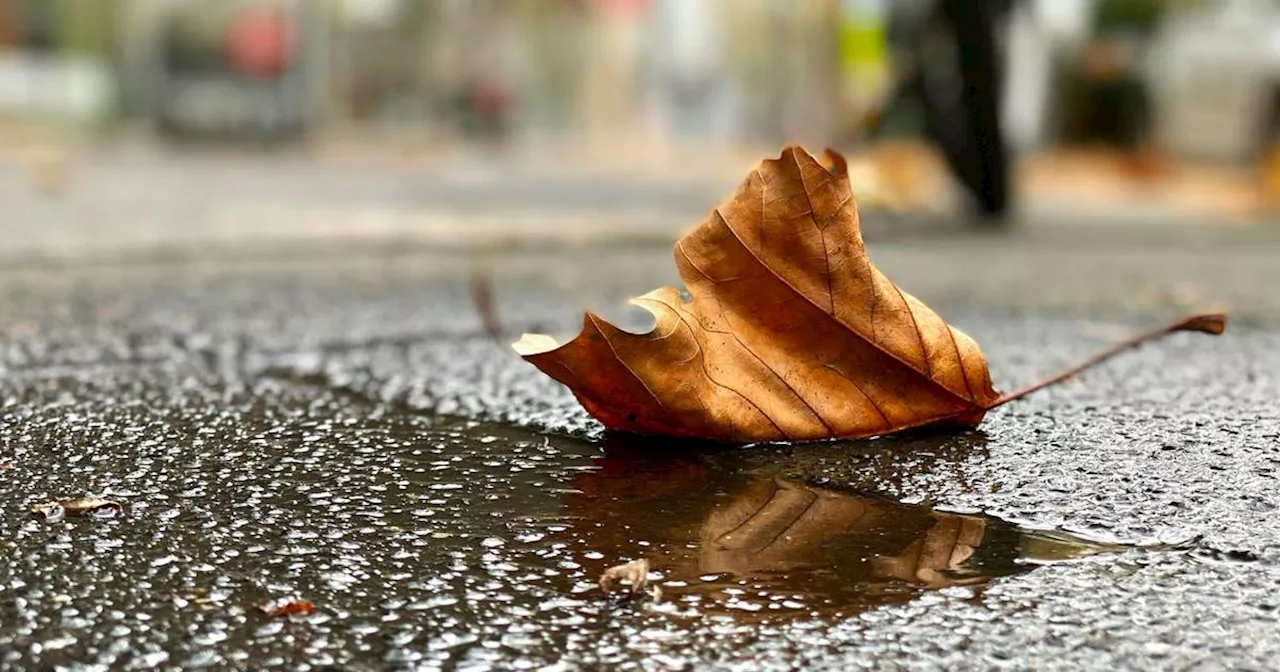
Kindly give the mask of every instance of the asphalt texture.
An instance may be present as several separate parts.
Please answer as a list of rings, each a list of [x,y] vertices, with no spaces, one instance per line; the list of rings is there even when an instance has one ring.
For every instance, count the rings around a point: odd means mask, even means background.
[[[1248,244],[1217,252],[1218,274],[1204,250],[1119,243],[1046,250],[1010,234],[871,246],[888,273],[980,342],[1000,390],[1026,384],[1196,300],[1223,297],[1249,309],[1222,337],[1180,334],[989,415],[978,431],[799,446],[736,448],[603,434],[564,390],[485,335],[467,294],[468,260],[455,254],[331,255],[315,260],[38,266],[0,272],[0,669],[712,669],[1272,669],[1280,665],[1280,339],[1267,290],[1254,287],[1273,251]],[[642,329],[641,316],[618,308],[621,299],[673,280],[667,249],[516,253],[488,258],[504,327],[572,335],[585,306]],[[662,599],[605,596],[594,583],[607,566],[647,558]],[[118,500],[120,515],[48,521],[29,512],[33,505],[87,494]],[[311,601],[315,614],[272,617],[256,605],[293,598]],[[724,535],[761,511],[765,527],[725,553]],[[1179,275],[1168,254],[1205,281],[1190,288],[1159,284]],[[1049,261],[1074,255],[1095,265],[1074,271]]]

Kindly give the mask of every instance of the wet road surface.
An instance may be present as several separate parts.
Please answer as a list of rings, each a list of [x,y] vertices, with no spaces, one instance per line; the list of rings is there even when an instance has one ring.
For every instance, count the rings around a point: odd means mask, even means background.
[[[427,257],[366,262],[21,272],[0,277],[0,399],[0,667],[301,669],[637,667],[884,668],[1269,668],[1280,664],[1280,439],[1280,337],[1265,324],[1236,326],[1219,340],[1183,334],[990,416],[980,431],[807,446],[728,450],[661,439],[604,436],[565,392],[482,334],[454,260]],[[1085,355],[1133,326],[1114,319],[1024,315],[1003,306],[954,303],[935,306],[983,344],[998,388],[1009,389]],[[509,274],[498,281],[500,311],[509,328],[573,333],[581,307],[602,308],[668,279],[658,267],[604,276],[588,286]],[[606,566],[648,558],[661,600],[606,598],[594,584]],[[34,504],[89,494],[119,500],[118,516],[45,521],[29,512]],[[313,615],[271,618],[254,605],[293,596],[315,603]]]

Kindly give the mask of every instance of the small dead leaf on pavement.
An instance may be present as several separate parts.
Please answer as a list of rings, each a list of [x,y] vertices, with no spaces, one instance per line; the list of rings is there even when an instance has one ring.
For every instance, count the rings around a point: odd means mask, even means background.
[[[633,597],[650,594],[656,602],[661,597],[660,589],[655,585],[651,594],[646,590],[649,586],[648,582],[649,564],[647,560],[642,558],[623,564],[611,567],[603,572],[599,579],[599,586],[603,592],[608,593],[616,592],[620,589]]]
[[[268,601],[255,605],[259,611],[273,617],[283,617],[297,615],[309,615],[317,611],[311,601],[298,599],[283,599]]]
[[[11,460],[4,460],[0,462],[0,471],[6,471],[12,469],[14,465]]]
[[[114,518],[123,512],[123,507],[119,502],[111,500],[89,497],[91,498],[80,498],[64,499],[33,505],[30,510],[33,515],[39,517],[48,522],[55,522],[68,517]]]
[[[1227,316],[1216,313],[1190,316],[1163,327],[1128,338],[1087,361],[1039,383],[1002,395],[992,386],[986,358],[976,342],[886,277],[868,257],[844,158],[829,150],[825,165],[799,147],[787,147],[779,158],[763,161],[732,196],[675,245],[675,261],[690,298],[668,286],[631,301],[654,315],[656,326],[647,334],[630,334],[587,312],[581,334],[563,345],[545,335],[527,334],[514,345],[516,352],[551,377],[569,387],[585,409],[609,429],[741,443],[868,438],[925,426],[976,427],[989,411],[1068,378],[1126,350],[1180,330],[1222,334]],[[493,298],[483,293],[476,303],[490,307]]]

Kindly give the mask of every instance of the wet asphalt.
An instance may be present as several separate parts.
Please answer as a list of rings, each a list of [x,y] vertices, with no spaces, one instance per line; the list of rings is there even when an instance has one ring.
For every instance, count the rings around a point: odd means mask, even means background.
[[[978,431],[790,447],[722,447],[603,434],[563,390],[484,335],[467,294],[468,261],[455,255],[394,256],[26,268],[0,276],[0,669],[830,669],[1269,669],[1280,666],[1280,339],[1264,302],[1220,338],[1180,334],[989,416]],[[943,269],[963,243],[875,250],[912,280],[904,283],[981,343],[1001,390],[1030,382],[1177,307],[1138,291],[1126,306],[1103,278],[1067,297],[1029,271],[1005,299]],[[665,250],[608,253],[507,255],[492,259],[499,311],[507,329],[573,334],[583,306],[643,329],[619,300],[672,280]],[[594,584],[604,568],[639,557],[649,560],[662,599],[605,597]],[[121,502],[120,515],[47,521],[30,513],[32,505],[91,494]],[[256,606],[285,598],[311,601],[313,615],[270,616]]]

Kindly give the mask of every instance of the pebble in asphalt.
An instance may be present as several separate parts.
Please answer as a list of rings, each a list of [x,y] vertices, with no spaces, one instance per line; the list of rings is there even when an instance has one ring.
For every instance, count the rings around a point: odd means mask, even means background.
[[[64,665],[83,669],[485,667],[568,669],[627,663],[661,669],[751,664],[763,669],[879,667],[1166,668],[1271,667],[1280,664],[1280,524],[1276,523],[1280,436],[1280,338],[1265,328],[1244,326],[1217,340],[1179,335],[991,416],[979,432],[804,446],[721,450],[663,440],[603,437],[566,392],[481,335],[460,282],[425,259],[410,266],[321,264],[309,269],[225,268],[182,274],[171,268],[17,275],[0,282],[3,325],[0,502],[0,667],[25,669]],[[942,306],[944,313],[984,345],[998,386],[1008,389],[1086,354],[1119,327],[970,306]],[[498,285],[508,323],[572,332],[579,303],[552,287],[531,281]],[[593,585],[601,569],[633,557],[650,557],[665,597],[658,603],[605,598]],[[123,501],[121,517],[44,522],[27,514],[32,504],[90,493]],[[262,601],[293,596],[313,601],[316,614],[272,619],[253,608]],[[1172,547],[1124,549],[1109,542]]]

